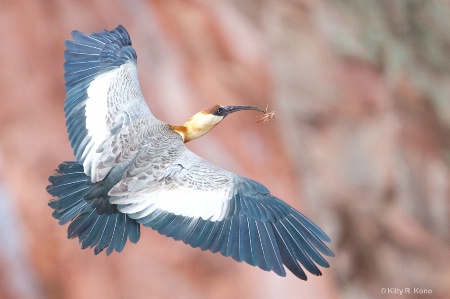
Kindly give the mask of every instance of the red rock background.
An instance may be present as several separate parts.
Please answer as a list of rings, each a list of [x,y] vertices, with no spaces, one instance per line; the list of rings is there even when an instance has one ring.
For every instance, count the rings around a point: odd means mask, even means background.
[[[382,288],[410,289],[411,294],[403,294],[401,298],[447,298],[450,291],[450,167],[450,5],[448,1],[371,1],[367,0],[335,1],[288,0],[242,1],[124,1],[50,1],[0,0],[0,298],[399,298],[391,289],[382,295]],[[194,151],[217,164],[262,182],[276,195],[303,211],[330,235],[336,257],[328,259],[331,265],[321,277],[310,277],[306,283],[290,274],[285,278],[167,239],[148,229],[143,229],[141,241],[137,245],[128,244],[121,254],[94,256],[92,250],[81,250],[76,240],[66,240],[66,227],[59,227],[52,217],[45,188],[48,177],[60,162],[73,159],[64,124],[63,43],[73,29],[90,32],[113,28],[121,23],[129,30],[138,56],[141,85],[151,110],[162,120],[179,125],[197,111],[214,103],[260,105],[277,111],[277,118],[265,125],[257,125],[251,112],[231,116],[207,136],[188,144]],[[428,292],[432,294],[414,294],[414,288]]]

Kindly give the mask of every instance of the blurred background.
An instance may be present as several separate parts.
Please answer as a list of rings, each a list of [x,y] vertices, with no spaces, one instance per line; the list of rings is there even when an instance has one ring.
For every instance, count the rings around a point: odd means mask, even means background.
[[[0,0],[0,298],[268,298],[449,298],[450,286],[450,1],[338,0],[159,1],[129,0],[53,1]],[[138,244],[127,244],[123,253],[93,255],[93,250],[81,250],[77,240],[66,240],[66,227],[60,227],[52,217],[45,188],[49,177],[60,162],[74,159],[66,133],[63,109],[64,93],[64,42],[75,28],[87,33],[114,28],[119,24],[125,25],[130,34],[137,53],[140,82],[150,108],[160,119],[172,124],[181,124],[199,110],[216,103],[227,105],[256,105],[276,111],[277,117],[268,123],[256,124],[256,113],[244,112],[230,116],[208,135],[187,145],[196,153],[225,168],[260,181],[276,195],[303,212],[326,231],[332,239],[331,247],[337,257],[328,259],[331,268],[323,270],[323,276],[301,281],[290,273],[284,278],[174,241],[146,228]]]

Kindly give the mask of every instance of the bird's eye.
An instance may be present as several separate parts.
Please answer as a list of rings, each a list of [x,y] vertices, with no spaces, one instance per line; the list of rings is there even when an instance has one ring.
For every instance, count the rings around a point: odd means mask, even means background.
[[[216,114],[219,116],[221,116],[223,113],[223,109],[221,108],[217,108],[216,110]]]

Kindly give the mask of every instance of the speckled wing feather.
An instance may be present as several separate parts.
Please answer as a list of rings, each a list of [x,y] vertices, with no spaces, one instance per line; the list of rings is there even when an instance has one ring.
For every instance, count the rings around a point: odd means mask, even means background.
[[[129,35],[121,25],[111,31],[104,30],[97,33],[87,34],[73,30],[73,40],[65,41],[66,49],[64,54],[66,61],[64,65],[67,97],[65,103],[66,123],[70,141],[78,162],[65,162],[60,164],[55,175],[49,178],[50,184],[46,189],[54,198],[48,205],[54,210],[52,215],[63,225],[69,222],[68,238],[78,238],[83,248],[94,247],[96,255],[105,249],[108,255],[113,251],[122,251],[128,239],[135,244],[140,238],[140,225],[126,214],[119,212],[116,206],[109,203],[108,191],[122,175],[123,170],[134,158],[151,134],[151,125],[160,126],[164,125],[153,117],[143,98],[138,82],[136,66],[136,53],[132,47]]]
[[[136,61],[136,54],[131,45],[131,41],[124,27],[120,26],[110,32],[104,31],[97,33],[87,34],[77,31],[72,32],[74,40],[66,41],[65,61],[64,65],[67,97],[65,103],[66,122],[70,140],[77,160],[83,165],[85,173],[90,177],[92,182],[101,181],[113,167],[121,162],[131,158],[144,143],[148,136],[148,129],[156,120],[151,113],[142,95],[137,76]]]
[[[119,183],[110,192],[110,202],[117,205],[118,210],[126,214],[139,223],[152,228],[167,236],[183,241],[191,246],[220,253],[225,256],[231,256],[234,260],[247,263],[267,271],[273,271],[282,276],[286,275],[283,264],[299,278],[306,279],[302,266],[315,275],[321,275],[321,270],[316,266],[330,267],[322,255],[333,256],[333,252],[323,243],[331,241],[324,232],[306,217],[287,204],[270,194],[269,190],[257,182],[227,171],[199,157],[183,147],[176,150],[181,152],[177,157],[166,152],[165,158],[169,161],[162,169],[151,162],[146,164],[145,159],[153,160],[154,155],[146,154],[139,155],[134,164]]]

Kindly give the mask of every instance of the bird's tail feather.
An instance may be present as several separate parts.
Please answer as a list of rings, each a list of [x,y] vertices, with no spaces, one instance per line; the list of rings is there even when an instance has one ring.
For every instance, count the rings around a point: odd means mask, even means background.
[[[77,162],[64,162],[58,166],[57,173],[49,178],[51,184],[47,188],[48,193],[55,197],[49,202],[49,206],[54,209],[52,216],[59,220],[59,225],[64,225],[71,222],[68,228],[68,237],[73,238],[78,237],[83,249],[95,247],[94,252],[97,254],[106,248],[106,252],[108,256],[114,249],[118,252],[122,251],[128,238],[133,243],[138,242],[140,235],[140,226],[135,220],[130,218],[125,214],[119,212],[115,205],[110,204],[108,200],[110,197],[106,194],[100,197],[90,198],[95,185],[91,185],[89,177],[84,172],[83,166]]]

